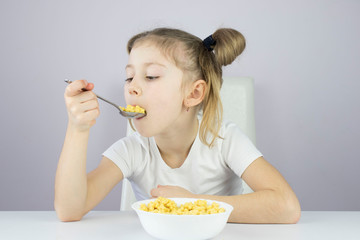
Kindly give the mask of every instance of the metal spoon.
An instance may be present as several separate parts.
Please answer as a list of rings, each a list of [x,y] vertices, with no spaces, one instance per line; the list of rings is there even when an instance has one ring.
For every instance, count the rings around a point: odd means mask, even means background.
[[[146,116],[146,111],[145,113],[129,112],[122,110],[119,105],[117,105],[114,103],[96,94],[94,95],[98,96],[96,97],[110,104],[115,107],[119,111],[121,115],[127,118],[140,118]],[[71,80],[65,79],[64,81],[69,84],[73,82]],[[82,90],[84,91],[88,91],[87,90],[83,88]]]

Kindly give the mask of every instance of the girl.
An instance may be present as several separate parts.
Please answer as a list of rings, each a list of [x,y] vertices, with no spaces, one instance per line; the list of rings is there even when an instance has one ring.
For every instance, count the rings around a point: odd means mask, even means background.
[[[66,88],[65,97],[69,120],[65,140],[56,175],[55,192],[55,209],[61,221],[74,221],[79,220],[92,209],[125,177],[132,181],[138,200],[153,197],[182,197],[210,199],[226,202],[235,207],[228,222],[247,223],[296,223],[300,217],[300,206],[296,196],[286,181],[276,169],[267,162],[247,137],[233,123],[222,121],[222,107],[219,93],[222,82],[222,67],[231,63],[245,49],[245,40],[242,34],[233,29],[219,29],[203,41],[188,33],[174,29],[161,28],[138,34],[129,40],[128,45],[129,61],[125,71],[127,75],[124,93],[127,104],[140,106],[146,109],[147,115],[132,122],[138,132],[118,141],[105,151],[98,167],[86,175],[86,153],[90,128],[94,125],[99,113],[97,98],[92,91],[94,85],[84,80],[75,81]],[[255,192],[248,194],[241,194],[241,177]]]

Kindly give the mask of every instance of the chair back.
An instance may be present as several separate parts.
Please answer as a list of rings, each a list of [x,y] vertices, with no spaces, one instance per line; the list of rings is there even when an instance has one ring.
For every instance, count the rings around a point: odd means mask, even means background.
[[[248,77],[238,77],[226,78],[225,76],[221,92],[221,96],[223,107],[223,120],[229,120],[237,124],[240,128],[249,138],[255,146],[256,140],[255,125],[254,102],[254,82],[252,78]],[[122,190],[120,210],[122,211],[127,210],[131,210],[131,204],[136,201],[136,198],[130,182],[126,179],[124,179],[122,185]],[[243,194],[253,192],[251,188],[243,181]],[[133,131],[129,123],[127,125],[127,136],[134,132]]]

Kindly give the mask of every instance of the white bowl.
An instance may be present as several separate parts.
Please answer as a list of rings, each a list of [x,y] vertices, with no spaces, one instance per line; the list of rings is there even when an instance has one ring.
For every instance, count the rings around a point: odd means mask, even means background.
[[[233,207],[227,203],[210,200],[206,200],[208,204],[212,204],[214,202],[218,203],[220,208],[224,208],[226,212],[206,215],[176,215],[147,212],[140,209],[141,204],[147,204],[156,199],[147,199],[149,200],[138,201],[132,204],[132,207],[136,212],[144,229],[151,235],[160,239],[188,240],[197,239],[207,239],[212,238],[219,234],[223,230],[232,211]],[[199,199],[189,198],[168,198],[176,202],[178,206],[187,202],[194,202]]]

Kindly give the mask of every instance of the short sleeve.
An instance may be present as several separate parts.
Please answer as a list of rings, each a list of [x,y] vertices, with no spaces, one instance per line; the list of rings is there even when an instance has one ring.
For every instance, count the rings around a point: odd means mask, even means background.
[[[223,135],[224,137],[221,150],[222,155],[227,165],[233,170],[235,174],[241,177],[246,169],[253,161],[262,156],[261,152],[258,150],[252,142],[241,130],[235,123],[227,122],[225,125],[224,133]]]
[[[112,161],[119,167],[123,174],[124,178],[130,178],[136,168],[137,163],[135,159],[142,159],[141,155],[143,151],[141,150],[142,146],[136,139],[134,135],[123,138],[119,140],[109,147],[102,155],[106,157]]]

